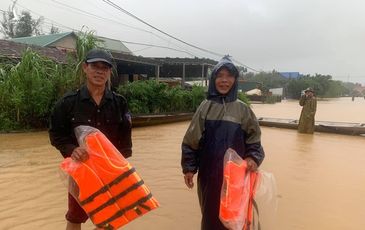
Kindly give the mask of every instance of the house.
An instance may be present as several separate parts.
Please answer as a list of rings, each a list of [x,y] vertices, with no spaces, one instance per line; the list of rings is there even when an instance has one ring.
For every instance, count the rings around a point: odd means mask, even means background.
[[[144,78],[159,77],[158,69],[161,64],[159,61],[153,59],[140,56],[135,56],[121,41],[99,36],[98,38],[101,42],[100,46],[105,49],[109,50],[113,56],[118,75],[112,79],[112,83],[115,87],[128,81],[132,81]],[[67,32],[63,33],[29,37],[13,38],[12,42],[25,45],[22,46],[30,46],[39,50],[42,48],[49,48],[56,49],[63,52],[73,52],[76,50],[77,34],[74,32]]]
[[[76,41],[77,35],[73,32],[67,32],[65,33],[53,34],[47,35],[43,35],[27,37],[12,38],[11,41],[24,44],[42,47],[51,47],[56,48],[60,50],[67,51],[71,51],[75,50],[76,45]]]
[[[64,33],[52,34],[27,37],[13,38],[12,41],[16,42],[30,45],[34,45],[44,47],[52,47],[56,48],[60,50],[73,51],[76,49],[76,45],[77,35],[75,32],[66,32]],[[126,54],[133,54],[121,41],[114,39],[107,38],[99,36],[95,36],[101,43],[101,47],[108,50],[112,52],[120,52]]]

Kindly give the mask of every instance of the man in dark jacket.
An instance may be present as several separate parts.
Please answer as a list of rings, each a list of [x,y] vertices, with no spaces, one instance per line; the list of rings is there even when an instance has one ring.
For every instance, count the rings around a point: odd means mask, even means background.
[[[84,161],[88,159],[88,154],[85,148],[79,146],[74,133],[74,128],[80,125],[86,125],[94,127],[103,132],[118,150],[122,153],[124,157],[128,157],[132,155],[131,128],[131,119],[128,110],[125,98],[111,91],[106,87],[106,83],[111,76],[112,64],[112,58],[111,54],[103,50],[97,49],[92,49],[87,55],[82,67],[86,75],[86,84],[75,92],[69,93],[62,97],[56,104],[53,112],[51,118],[49,133],[51,144],[57,148],[64,157],[70,157],[76,161]],[[89,218],[72,195],[68,193],[68,211],[66,215],[67,223],[67,230],[77,230],[81,229],[81,223],[83,223]]]
[[[264,152],[261,143],[260,137],[261,133],[257,119],[251,109],[243,102],[237,99],[237,86],[238,70],[228,57],[224,57],[214,68],[210,79],[207,99],[203,101],[197,110],[184,137],[182,145],[182,154],[181,163],[186,185],[191,189],[193,186],[193,175],[198,172],[198,195],[202,214],[201,229],[206,230],[221,230],[226,229],[219,219],[220,196],[223,179],[223,160],[225,152],[228,148],[234,149],[248,164],[248,170],[256,170],[264,158]]]

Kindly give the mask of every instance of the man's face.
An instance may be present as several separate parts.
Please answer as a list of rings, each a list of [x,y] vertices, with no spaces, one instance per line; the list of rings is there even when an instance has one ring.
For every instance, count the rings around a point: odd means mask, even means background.
[[[229,73],[230,72],[226,69],[224,68],[220,70],[219,71],[216,76],[215,85],[217,90],[220,94],[224,95],[228,94],[228,93],[232,87],[235,81],[235,76]]]
[[[92,85],[93,86],[100,87],[105,86],[105,85],[111,74],[111,67],[107,64],[103,62],[95,62],[91,63],[84,63],[83,65],[83,69],[86,75],[87,80],[88,84]]]
[[[314,94],[310,91],[306,91],[305,93],[307,97],[312,97],[313,95]]]

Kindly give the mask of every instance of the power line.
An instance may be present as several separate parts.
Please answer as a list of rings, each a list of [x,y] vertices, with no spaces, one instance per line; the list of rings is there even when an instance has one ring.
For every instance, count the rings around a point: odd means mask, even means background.
[[[160,36],[159,36],[151,31],[146,30],[141,28],[128,25],[108,18],[102,17],[98,15],[91,13],[88,12],[77,8],[60,2],[56,0],[52,0],[52,2],[72,10],[75,11],[76,11],[85,15],[94,17],[95,18],[100,20],[109,21],[123,26],[128,27],[133,29],[151,34],[157,37],[166,42],[170,43],[170,42]],[[199,55],[192,54],[186,51],[185,53],[187,53],[190,55],[194,56],[198,56]],[[183,48],[173,43],[172,44],[180,48],[180,49],[184,49]],[[176,51],[181,51],[179,50],[178,50]],[[162,46],[161,48],[163,48]]]
[[[141,45],[147,46],[160,48],[173,50],[178,52],[185,53],[193,57],[198,56],[186,51],[181,50],[172,48],[170,47],[156,45],[141,43],[122,41],[123,42],[132,44]],[[97,18],[102,20],[106,20],[111,21],[115,23],[127,26],[127,25],[118,22],[110,19],[101,17],[76,8],[59,2],[54,0],[51,0],[61,5],[72,9],[76,11],[82,12],[88,15],[90,15]],[[128,27],[132,28],[145,32],[151,33],[162,39],[166,41],[166,40],[155,34],[146,30],[135,27],[129,26]],[[46,19],[45,17],[19,4],[16,4],[19,6],[33,13]],[[47,24],[49,24],[53,23],[61,25],[62,27],[66,27],[52,20],[48,19],[49,20],[52,22]],[[66,28],[76,31],[75,30],[75,29],[67,27]],[[146,49],[141,49],[144,50]]]
[[[168,33],[161,30],[154,26],[143,20],[131,13],[121,7],[113,2],[109,0],[102,0],[102,1],[120,11],[128,15],[146,25],[169,37],[178,41],[184,44],[202,51],[213,55],[221,57],[225,55],[218,53],[199,47],[190,43],[184,41]],[[248,66],[236,60],[234,60],[234,61],[243,66],[254,71],[258,72],[260,72],[255,69]]]
[[[102,1],[111,6],[117,9],[130,16],[148,26],[169,37],[174,39],[184,44],[189,46],[200,50],[214,55],[222,57],[224,55],[214,52],[208,50],[194,45],[184,41],[178,38],[163,31],[150,24],[136,16],[129,12],[124,9],[118,5],[109,0],[102,0]]]
[[[195,57],[195,55],[190,53],[186,51],[175,49],[170,47],[155,45],[142,43],[134,42],[125,41],[121,40],[121,42],[129,44],[140,45],[152,47],[154,47],[168,49],[176,51],[185,53],[193,57]]]
[[[261,72],[257,70],[244,64],[237,60],[233,58],[231,58],[232,60],[233,61],[237,63],[242,66],[246,67],[246,68],[256,72]]]
[[[119,22],[114,20],[97,15],[80,9],[76,8],[66,4],[60,2],[55,0],[51,0],[56,3],[60,5],[78,12],[83,14],[86,15],[92,16],[97,19],[102,20],[110,21],[111,22],[121,25],[138,30],[144,32],[150,33],[150,31],[145,30],[141,28],[135,27],[122,23]]]
[[[154,47],[147,47],[137,50],[131,51],[132,53],[136,53],[142,51],[153,48]]]
[[[206,52],[213,55],[222,57],[223,55],[194,45],[184,41],[161,30],[155,27],[124,9],[109,0],[102,0],[107,4],[143,23],[163,34],[167,36],[184,44],[197,49],[201,51]],[[51,0],[55,3],[86,15],[102,20],[110,21],[114,23],[144,32],[149,33],[171,44],[171,42],[159,36],[151,31],[149,31],[140,28],[127,25],[114,20],[99,16],[68,5],[60,2],[56,0]],[[186,51],[176,49],[169,47],[142,43],[133,43],[137,45],[143,45],[153,47],[168,49],[180,52],[185,53],[193,57],[199,56]],[[260,71],[246,65],[237,60],[232,58],[232,60],[240,65],[245,67],[248,69],[258,72]],[[59,25],[64,28],[70,29],[73,31],[80,31],[75,29],[61,24],[52,20],[47,19],[56,25]],[[44,16],[34,12],[18,3],[16,4],[29,11],[41,16],[46,19]],[[123,41],[126,43],[134,44],[131,42]],[[176,44],[172,43],[174,45],[177,46]],[[4,12],[6,11],[1,10]]]
[[[50,22],[54,23],[54,24],[67,29],[73,31],[79,31],[80,33],[80,30],[75,29],[64,25],[50,19],[45,17],[42,15],[29,9],[30,8],[25,8],[27,7],[20,5],[18,2],[17,5],[24,9],[28,10],[29,12],[33,12],[32,13],[44,18],[45,19],[49,20]]]

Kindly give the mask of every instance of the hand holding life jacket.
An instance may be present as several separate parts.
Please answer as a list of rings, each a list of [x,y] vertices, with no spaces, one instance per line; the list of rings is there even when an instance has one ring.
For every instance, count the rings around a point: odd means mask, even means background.
[[[258,173],[247,171],[247,162],[242,159],[233,149],[228,149],[225,154],[224,161],[223,183],[222,187],[220,209],[219,217],[222,222],[228,229],[235,230],[249,230],[253,219],[253,199],[256,187],[255,184]]]
[[[78,190],[73,194],[92,221],[97,227],[107,229],[116,229],[128,223],[138,217],[158,207],[159,205],[135,170],[130,164],[105,136],[98,130],[94,128],[86,126],[78,126],[76,132],[80,146],[84,146],[87,150],[90,158],[84,162],[75,162],[70,158],[66,158],[61,164],[61,169],[70,175],[77,184]]]

